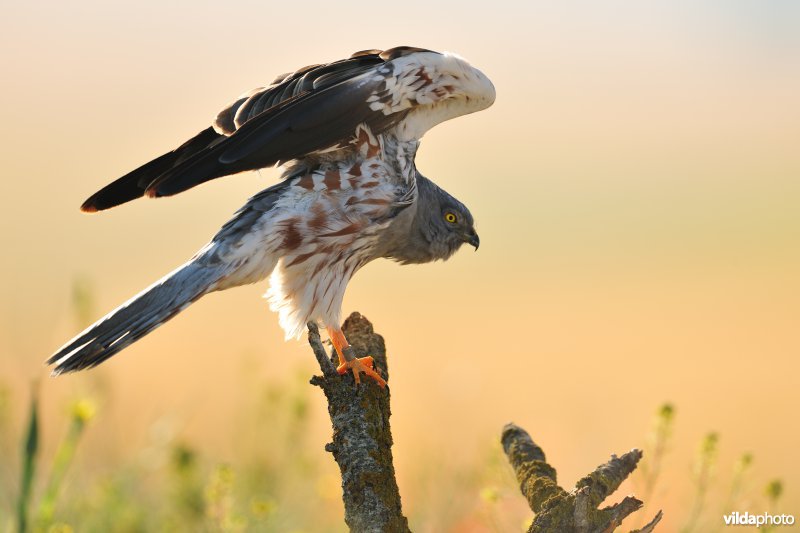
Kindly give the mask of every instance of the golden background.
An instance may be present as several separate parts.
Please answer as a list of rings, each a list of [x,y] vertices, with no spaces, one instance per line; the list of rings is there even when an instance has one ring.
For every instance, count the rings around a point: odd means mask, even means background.
[[[663,531],[677,530],[692,499],[691,464],[701,438],[711,430],[720,434],[720,452],[707,520],[717,528],[722,522],[718,506],[737,456],[749,450],[756,456],[749,487],[756,502],[768,479],[782,478],[787,489],[779,511],[800,514],[800,431],[798,427],[800,328],[800,9],[794,2],[612,2],[608,3],[422,2],[139,2],[123,5],[87,0],[75,2],[4,2],[0,21],[2,228],[0,335],[0,382],[10,390],[17,439],[32,381],[39,380],[45,437],[63,432],[63,405],[83,393],[103,397],[99,415],[87,432],[73,474],[102,458],[106,466],[126,462],[144,447],[154,424],[167,418],[174,432],[217,460],[236,462],[236,447],[229,437],[242,420],[237,411],[259,380],[288,381],[315,368],[305,342],[286,342],[264,299],[265,283],[209,296],[93,373],[50,379],[41,362],[79,329],[70,302],[75,279],[86,280],[94,293],[93,320],[192,256],[249,196],[274,182],[278,172],[269,169],[212,182],[175,198],[134,203],[92,216],[79,213],[79,204],[99,187],[205,129],[218,110],[242,92],[303,65],[339,59],[356,50],[405,44],[459,53],[487,74],[497,87],[497,102],[490,110],[440,125],[423,139],[418,168],[470,207],[482,241],[478,254],[466,247],[447,263],[408,267],[374,261],[355,277],[345,299],[344,312],[362,311],[386,338],[390,357],[395,456],[405,509],[410,512],[437,491],[436,469],[473,464],[511,419],[530,431],[568,486],[611,454],[643,446],[653,412],[667,400],[677,409],[674,439],[652,507],[667,511]],[[321,451],[330,431],[321,394],[312,392],[313,444]],[[423,463],[431,470],[424,494],[410,488]]]

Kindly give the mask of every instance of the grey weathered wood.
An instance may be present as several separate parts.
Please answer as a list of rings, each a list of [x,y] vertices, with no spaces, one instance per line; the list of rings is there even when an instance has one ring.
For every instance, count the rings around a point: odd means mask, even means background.
[[[382,389],[372,380],[362,376],[361,384],[356,388],[352,375],[338,375],[321,342],[317,325],[309,324],[309,341],[324,375],[312,377],[311,383],[322,388],[328,401],[328,409],[333,428],[333,441],[326,446],[326,450],[332,453],[341,471],[346,523],[353,532],[410,532],[407,520],[402,513],[401,502],[392,459],[392,439],[389,421],[390,413],[390,386]],[[376,370],[388,381],[385,343],[382,337],[374,332],[372,324],[358,313],[354,313],[344,322],[343,331],[359,358],[368,355],[373,357]]]
[[[390,409],[390,393],[388,385],[383,389],[366,377],[357,388],[350,372],[342,377],[336,373],[336,357],[328,355],[321,341],[317,326],[310,322],[308,339],[324,375],[311,378],[311,384],[321,387],[328,401],[328,409],[333,428],[333,441],[326,446],[338,464],[341,474],[346,523],[354,533],[369,532],[409,533],[408,521],[403,515],[392,459],[392,437],[389,423]],[[574,490],[568,492],[557,484],[556,470],[547,463],[544,452],[522,428],[509,423],[502,431],[501,442],[519,482],[521,491],[536,515],[528,533],[610,533],[616,530],[624,519],[642,506],[642,501],[628,495],[618,503],[602,508],[597,508],[635,469],[643,453],[635,449],[619,457],[614,456],[578,482]],[[372,355],[376,370],[389,382],[384,339],[373,331],[372,324],[358,313],[354,313],[344,322],[343,329],[358,356]],[[651,533],[663,516],[660,510],[649,524],[631,533]]]

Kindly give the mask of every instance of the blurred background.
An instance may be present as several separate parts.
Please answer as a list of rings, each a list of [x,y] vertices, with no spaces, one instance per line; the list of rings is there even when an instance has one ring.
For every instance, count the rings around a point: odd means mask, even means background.
[[[218,180],[171,199],[137,202],[91,216],[77,208],[94,190],[206,128],[217,111],[241,93],[306,64],[335,60],[362,49],[406,44],[459,53],[491,77],[499,94],[494,108],[438,126],[425,137],[418,156],[419,169],[470,207],[482,240],[478,254],[466,248],[447,263],[405,267],[378,261],[361,270],[348,289],[343,312],[361,311],[387,339],[391,372],[394,454],[404,507],[414,531],[519,531],[530,518],[497,443],[502,425],[511,420],[530,431],[567,487],[613,454],[644,446],[651,463],[621,490],[647,499],[647,516],[664,509],[663,531],[716,531],[729,510],[800,514],[800,429],[797,425],[800,341],[800,4],[786,1],[571,2],[336,2],[55,2],[6,0],[0,9],[2,236],[0,322],[0,527],[13,531],[32,396],[38,389],[38,456],[29,505],[31,518],[65,531],[146,531],[168,527],[190,530],[343,531],[338,469],[323,447],[331,436],[324,398],[306,383],[316,366],[305,342],[286,341],[263,297],[266,283],[211,295],[95,371],[51,379],[41,362],[80,329],[192,256],[249,196],[276,181],[275,169]]]

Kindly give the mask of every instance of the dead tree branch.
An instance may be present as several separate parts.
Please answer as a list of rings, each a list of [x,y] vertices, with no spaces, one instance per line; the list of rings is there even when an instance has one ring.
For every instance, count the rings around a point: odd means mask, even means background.
[[[328,356],[320,340],[318,328],[313,324],[309,324],[309,341],[324,375],[312,377],[311,383],[322,388],[327,399],[329,413],[333,427],[333,441],[326,446],[326,450],[332,453],[341,471],[346,523],[353,532],[410,532],[407,520],[402,513],[400,496],[396,481],[391,448],[393,442],[389,423],[390,411],[390,387],[382,389],[370,379],[363,380],[360,386],[356,387],[352,375],[338,376],[332,358]],[[389,382],[385,344],[382,337],[374,332],[372,324],[358,313],[353,313],[344,323],[343,330],[358,356],[372,355],[376,370]]]
[[[505,452],[520,484],[520,488],[536,516],[528,533],[606,533],[614,531],[626,517],[642,507],[643,502],[629,495],[617,504],[598,509],[605,498],[612,494],[635,468],[642,455],[640,450],[634,449],[619,457],[614,456],[578,482],[571,493],[557,485],[555,469],[547,463],[544,453],[523,429],[513,424],[508,424],[503,430],[501,441]],[[660,510],[652,521],[641,529],[631,533],[651,533],[662,516]]]
[[[328,402],[328,409],[333,428],[333,441],[325,446],[340,467],[346,522],[352,532],[371,532],[410,533],[407,520],[402,513],[401,502],[393,466],[389,387],[382,389],[371,380],[365,380],[356,388],[352,375],[337,375],[334,355],[328,355],[321,341],[317,326],[310,322],[308,339],[324,375],[312,377],[311,383],[322,388]],[[501,439],[503,447],[516,474],[523,495],[536,516],[528,532],[533,533],[611,533],[631,514],[641,508],[643,502],[629,495],[616,504],[598,509],[605,498],[614,492],[635,468],[642,455],[641,451],[635,449],[619,457],[614,456],[578,482],[570,493],[557,485],[556,470],[547,463],[544,452],[523,429],[509,423],[503,430]],[[384,338],[374,332],[372,324],[358,313],[354,313],[344,322],[343,329],[358,356],[372,355],[376,369],[389,382]],[[643,528],[631,533],[651,533],[662,517],[660,510],[653,520]]]

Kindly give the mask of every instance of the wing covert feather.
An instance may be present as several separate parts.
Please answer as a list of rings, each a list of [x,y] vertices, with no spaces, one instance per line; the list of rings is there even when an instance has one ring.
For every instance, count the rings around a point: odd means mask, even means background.
[[[411,47],[397,47],[385,51],[367,50],[353,54],[350,58],[322,65],[311,65],[277,77],[271,86],[255,89],[243,95],[219,113],[212,126],[176,149],[142,166],[95,193],[82,207],[87,211],[106,209],[142,196],[170,196],[215,178],[264,167],[348,146],[353,141],[357,125],[366,124],[376,135],[391,131],[402,140],[418,139],[429,129],[442,121],[488,107],[494,100],[494,88],[488,78],[457,56]]]

